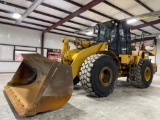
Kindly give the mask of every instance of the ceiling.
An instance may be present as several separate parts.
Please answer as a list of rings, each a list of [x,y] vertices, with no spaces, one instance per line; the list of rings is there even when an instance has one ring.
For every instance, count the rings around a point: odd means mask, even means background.
[[[96,34],[92,35],[86,35],[86,34],[82,32],[82,33],[75,34],[75,31],[83,29],[87,27],[93,26],[97,24],[97,23],[104,22],[111,19],[115,19],[120,20],[134,16],[156,11],[160,10],[160,0],[104,0],[104,1],[83,12],[68,20],[63,22],[57,26],[53,29],[50,30],[51,33],[54,33],[67,36],[78,37],[89,39],[91,39],[96,36]],[[0,24],[5,24],[33,29],[37,30],[42,31],[46,30],[49,27],[56,24],[60,21],[63,21],[67,16],[72,15],[76,11],[83,8],[92,1],[92,0],[45,0],[19,24],[16,24],[16,19],[13,18],[13,13],[17,13],[22,14],[30,7],[35,0],[0,0]],[[132,24],[132,26],[145,25],[145,27],[134,27],[137,28],[131,31],[132,35],[133,38],[135,34],[136,35],[140,35],[143,32],[148,35],[152,35],[159,34],[160,32],[160,17],[156,17],[152,18],[143,20],[144,21],[138,21]],[[159,22],[154,22],[154,21],[159,20]],[[149,23],[152,21],[154,24]]]

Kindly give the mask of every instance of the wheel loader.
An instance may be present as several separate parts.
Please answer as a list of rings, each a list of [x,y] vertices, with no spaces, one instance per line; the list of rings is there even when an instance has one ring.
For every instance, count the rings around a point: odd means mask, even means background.
[[[157,70],[157,63],[151,63],[151,60],[149,56],[156,56],[156,44],[150,45],[154,49],[150,50],[145,48],[147,45],[139,45],[140,50],[131,49],[136,46],[131,44],[131,39],[130,26],[124,21],[113,20],[108,22],[102,23],[97,25],[98,32],[97,37],[95,42],[84,40],[74,39],[76,40],[69,40],[68,38],[64,38],[62,42],[62,53],[60,62],[50,60],[38,54],[28,54],[23,55],[24,59],[12,79],[5,87],[5,91],[17,112],[21,116],[29,116],[34,115],[38,113],[57,109],[65,105],[70,98],[72,94],[73,88],[73,83],[76,84],[80,81],[81,85],[87,93],[92,95],[96,95],[100,97],[106,97],[113,92],[114,88],[116,82],[118,77],[127,77],[128,81],[134,86],[138,88],[148,88],[152,82],[153,75]],[[76,48],[71,50],[69,44],[70,42],[75,44]]]

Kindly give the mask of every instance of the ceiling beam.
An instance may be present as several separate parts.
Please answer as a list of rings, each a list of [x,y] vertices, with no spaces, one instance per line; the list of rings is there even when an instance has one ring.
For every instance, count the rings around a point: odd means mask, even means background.
[[[93,9],[88,9],[89,11],[94,13],[100,15],[109,19],[116,19],[112,17],[97,11]],[[79,7],[83,7],[84,6],[80,4],[70,0],[64,0],[67,2]]]
[[[136,2],[148,10],[148,11],[153,12],[154,12],[154,11],[142,2],[139,0],[135,0]]]
[[[3,10],[5,9],[0,9],[0,12],[11,14],[15,13],[13,11]]]
[[[100,15],[107,18],[112,19],[119,20],[117,19],[112,17],[99,12],[92,9],[90,9],[88,10],[92,12]],[[84,6],[80,4],[70,0],[65,0],[65,1],[70,3],[79,7],[83,7]],[[119,11],[123,11],[123,10],[114,5],[113,5],[110,3],[109,3],[111,7],[112,7],[119,10]],[[139,29],[141,31],[148,34],[152,34],[148,32],[143,30]],[[133,15],[125,11],[124,12],[130,16],[131,16]],[[136,35],[134,33],[131,34]],[[104,2],[106,2],[105,0]]]
[[[156,37],[145,37],[147,38],[142,39],[144,38],[135,39],[130,42],[132,43],[139,42],[152,40],[156,39]]]
[[[27,18],[34,20],[35,20],[47,23],[55,24],[55,23],[50,21],[38,18],[30,16],[27,16]],[[81,30],[81,29],[74,27],[73,27],[66,25],[61,25],[61,26],[69,28],[76,30]],[[13,14],[14,12],[6,10],[4,10],[0,9],[0,12],[8,13],[9,14]],[[14,19],[5,17],[2,18],[2,15],[0,18],[5,19],[11,20],[15,20]],[[133,35],[137,35],[135,33],[131,33]],[[90,36],[89,35],[89,37],[90,37]]]
[[[5,1],[0,1],[0,4],[8,5],[9,6],[18,8],[23,10],[27,10],[27,8],[22,6],[17,5],[13,3],[5,2],[7,1],[3,2]],[[60,17],[46,13],[39,11],[35,10],[32,12],[39,14],[53,18],[60,20],[64,18]],[[74,20],[70,20],[67,22],[79,25],[85,27],[91,27],[86,24],[81,23],[73,21]]]
[[[104,3],[122,12],[128,15],[133,17],[134,15],[116,6],[107,1],[104,1]],[[150,34],[152,33],[145,31],[141,29],[139,29],[140,31]],[[160,30],[160,29],[155,27],[156,26],[151,26],[154,28],[158,30]],[[147,24],[147,22],[146,22],[142,20],[140,21]]]
[[[61,12],[68,14],[72,14],[72,12],[65,10],[61,8],[59,8],[55,6],[49,5],[51,4],[42,3],[41,5],[45,7],[47,7]],[[100,22],[93,19],[88,18],[81,15],[76,16],[82,19],[90,21],[96,23],[100,23]],[[32,2],[36,0],[26,0]]]
[[[53,22],[46,20],[34,17],[30,16],[26,17],[33,20],[35,20],[40,21],[46,23],[55,24],[55,22]],[[79,29],[78,28],[66,25],[61,25],[61,26],[72,29],[77,30],[81,30]]]
[[[153,25],[158,24],[160,23],[160,19],[157,20],[149,22],[145,23],[147,24],[142,24],[135,26],[131,26],[131,30],[139,29],[140,28],[149,26]]]
[[[48,20],[45,20],[43,19],[30,16],[28,16],[26,17],[32,20],[35,20],[40,21],[46,23],[55,24],[55,22],[52,22]],[[9,14],[13,14],[14,12],[6,10],[0,9],[0,13],[1,12]],[[64,27],[65,27],[76,30],[81,30],[75,27],[73,27],[66,25],[60,25]]]
[[[137,29],[143,33],[145,33],[150,35],[153,34],[149,32],[141,29]]]
[[[0,24],[8,25],[18,27],[25,28],[33,30],[42,31],[42,29],[29,27],[16,24],[6,22],[0,21]]]
[[[22,28],[25,28],[38,31],[44,31],[42,29],[34,28],[20,25],[9,23],[0,21],[0,24],[8,25]],[[55,32],[51,31],[48,32],[51,33],[65,36],[72,37],[77,37],[83,39],[88,39],[84,37],[79,37],[75,35],[70,35],[62,33]]]
[[[89,9],[93,7],[101,2],[105,1],[103,0],[94,0],[92,1],[86,5],[82,7],[76,11],[66,17],[55,24],[51,26],[42,32],[45,33],[51,30],[52,29],[53,29],[59,26],[68,21],[82,13]]]
[[[155,11],[153,10],[149,7],[139,0],[135,0],[136,2],[148,10],[148,11],[153,12]],[[160,31],[160,29],[154,26],[151,26],[154,28]],[[144,21],[143,21],[144,23],[146,22]],[[160,17],[159,16],[159,18],[160,18]]]
[[[45,0],[35,0],[26,11],[22,14],[21,18],[16,21],[17,24],[19,24],[32,12]]]
[[[15,24],[11,23],[4,22],[0,21],[0,24],[8,25],[22,28],[25,28],[38,31],[44,31],[42,29],[29,27]],[[61,33],[50,31],[48,32],[51,33],[65,36],[72,37],[76,37],[78,36],[73,35],[69,35],[67,34]],[[145,38],[144,40],[152,40],[156,38],[157,37],[147,37],[149,38]],[[140,40],[141,40],[143,39],[135,39],[138,40],[135,42],[139,42],[138,41],[140,42]],[[77,37],[83,39],[88,39],[83,37],[82,37]],[[93,38],[89,39],[90,40],[95,40],[94,36]],[[132,41],[132,43],[136,41],[132,40],[131,43]]]
[[[90,9],[88,10],[92,12],[100,15],[107,18],[112,19],[119,20],[117,19],[112,17],[97,11],[92,9]],[[79,7],[83,7],[84,6],[80,4],[70,0],[64,0],[67,2]],[[137,35],[135,33],[131,33],[133,35]]]
[[[116,9],[130,16],[134,16],[132,14],[116,6],[107,1],[104,1],[105,4],[114,8],[115,9]]]
[[[25,10],[28,8],[21,6],[11,3],[2,1],[0,1],[1,4],[7,5],[13,7],[19,8],[20,9]],[[61,19],[63,18],[59,17],[49,14],[35,10],[32,12],[36,12],[35,13],[43,15],[57,19]],[[28,16],[26,17],[32,19],[37,20],[48,23],[55,24],[55,23],[50,21],[38,18],[32,17],[33,16]],[[77,22],[70,20],[67,22],[79,25],[85,27],[90,27],[92,26],[88,26],[88,25]],[[4,12],[9,14],[13,14],[15,12],[13,12],[6,10],[5,11],[1,9],[0,8],[0,12]],[[74,4],[72,1],[72,4],[76,5],[76,3],[78,7],[82,7],[83,5],[80,4],[75,2]],[[90,12],[98,12],[96,13],[101,15],[101,13],[92,9],[88,9],[92,11]],[[69,26],[63,25],[61,26],[67,27]],[[103,13],[104,17],[108,18],[107,17],[106,15],[105,17],[105,13],[104,15]],[[132,35],[136,35],[137,34],[131,33]],[[68,3],[70,0],[67,0]],[[113,19],[115,18],[111,18],[109,19]],[[79,29],[77,28],[77,30],[81,30]]]
[[[36,26],[41,27],[47,28],[49,26],[38,24],[39,23],[35,23],[24,21],[21,22],[23,23]],[[56,28],[54,29],[62,32],[65,32],[73,34],[74,34],[76,33],[71,31],[60,29],[61,28]],[[15,19],[6,17],[0,16],[0,18],[8,20],[15,21]],[[90,36],[83,34],[79,33],[76,35],[81,35],[85,37],[93,37],[95,36]]]

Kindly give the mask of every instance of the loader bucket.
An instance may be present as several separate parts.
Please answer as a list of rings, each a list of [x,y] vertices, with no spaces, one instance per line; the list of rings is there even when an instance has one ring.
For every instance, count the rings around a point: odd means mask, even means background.
[[[23,55],[24,59],[15,74],[11,80],[5,87],[5,91],[7,95],[14,107],[17,112],[20,116],[29,116],[34,115],[40,112],[43,112],[57,109],[65,105],[70,98],[72,94],[73,88],[73,83],[71,67],[69,65],[65,65],[60,63],[56,61],[52,61],[38,54],[25,54]]]

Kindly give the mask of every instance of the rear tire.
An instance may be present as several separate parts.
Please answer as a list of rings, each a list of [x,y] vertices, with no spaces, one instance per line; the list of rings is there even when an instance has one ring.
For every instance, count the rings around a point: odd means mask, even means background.
[[[153,69],[152,64],[149,60],[141,59],[138,64],[138,65],[133,68],[131,68],[129,78],[130,83],[134,86],[138,88],[148,88],[152,82],[153,76]]]
[[[80,82],[85,91],[90,94],[94,94],[100,97],[105,97],[109,95],[109,94],[113,92],[116,80],[117,80],[118,74],[118,70],[116,64],[110,56],[102,54],[95,54],[97,55],[92,55],[85,60],[81,67],[80,74]]]

